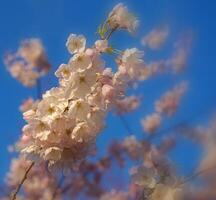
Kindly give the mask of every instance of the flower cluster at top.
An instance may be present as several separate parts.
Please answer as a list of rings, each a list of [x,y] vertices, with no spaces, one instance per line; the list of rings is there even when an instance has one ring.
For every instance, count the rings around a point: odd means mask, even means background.
[[[49,71],[50,65],[48,60],[43,46],[40,40],[38,39],[29,39],[22,42],[20,47],[16,53],[8,53],[5,57],[4,62],[6,65],[8,70],[14,78],[21,82],[24,86],[31,87],[35,85],[38,79]]]
[[[111,68],[107,68],[105,62],[101,59],[101,54],[109,49],[108,40],[104,39],[98,40],[92,48],[86,48],[86,38],[82,35],[70,34],[66,44],[68,50],[72,55],[67,64],[61,64],[55,74],[59,80],[59,86],[49,90],[42,96],[42,100],[38,102],[29,110],[24,113],[24,118],[27,122],[23,129],[24,138],[22,153],[23,153],[35,160],[47,160],[50,166],[68,169],[75,168],[87,156],[94,153],[96,136],[101,132],[105,124],[104,120],[108,111],[113,107],[120,104],[121,100],[126,107],[127,106],[136,107],[136,100],[132,99],[122,101],[125,98],[125,92],[130,82],[143,79],[143,72],[146,67],[142,58],[144,53],[135,48],[124,50],[117,60],[117,69],[114,73]],[[137,21],[127,10],[121,3],[111,13],[108,18],[112,32],[113,26],[130,30],[136,26]]]

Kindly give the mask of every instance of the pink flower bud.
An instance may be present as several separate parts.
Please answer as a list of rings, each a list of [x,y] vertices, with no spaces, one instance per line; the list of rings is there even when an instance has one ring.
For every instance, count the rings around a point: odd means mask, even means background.
[[[115,90],[114,87],[110,86],[112,85],[107,85],[107,84],[103,86],[102,89],[102,94],[104,98],[109,100],[113,99],[115,94]]]

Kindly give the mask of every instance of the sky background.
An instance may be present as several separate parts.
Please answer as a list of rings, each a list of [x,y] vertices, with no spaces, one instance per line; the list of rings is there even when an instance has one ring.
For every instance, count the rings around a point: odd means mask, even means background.
[[[183,121],[193,124],[205,123],[213,112],[216,104],[215,80],[216,68],[216,25],[215,21],[216,17],[216,1],[212,0],[126,0],[122,0],[136,15],[141,22],[139,29],[134,38],[127,33],[122,32],[115,34],[111,40],[111,44],[121,47],[121,49],[134,47],[135,46],[145,51],[145,60],[150,61],[156,59],[165,58],[171,54],[173,50],[173,44],[184,32],[189,30],[193,32],[193,45],[186,71],[180,75],[168,76],[160,76],[147,81],[141,84],[133,93],[143,96],[142,106],[137,111],[125,116],[133,131],[139,138],[144,137],[140,125],[140,119],[153,111],[153,101],[162,95],[161,94],[182,80],[188,80],[190,84],[188,92],[183,99],[180,109],[174,117],[165,121],[161,130],[169,128]],[[47,53],[52,66],[52,70],[42,81],[43,91],[56,85],[57,81],[54,76],[54,72],[61,63],[66,63],[70,57],[65,47],[67,36],[71,33],[82,34],[86,36],[88,45],[91,46],[98,37],[95,33],[98,26],[105,18],[114,5],[120,2],[115,0],[81,0],[77,1],[73,0],[23,0],[19,1],[11,0],[0,0],[0,55],[1,59],[0,64],[0,90],[1,94],[0,103],[1,107],[0,122],[0,132],[1,136],[0,145],[0,177],[2,182],[9,166],[12,155],[7,152],[7,146],[14,143],[19,137],[24,122],[18,108],[23,100],[31,96],[36,97],[36,90],[23,87],[20,83],[13,79],[6,70],[2,61],[4,53],[8,50],[16,50],[21,40],[28,38],[37,37],[41,39],[46,48]],[[188,174],[196,164],[198,160],[198,152],[197,147],[186,141],[182,140],[175,150],[171,155],[174,159],[176,164],[181,172]],[[147,33],[152,29],[161,25],[168,25],[170,28],[170,38],[160,51],[153,51],[143,48],[140,43],[141,37]],[[107,120],[107,126],[105,130],[98,140],[98,144],[100,153],[105,152],[104,145],[113,138],[121,138],[128,133],[117,116],[110,114]]]

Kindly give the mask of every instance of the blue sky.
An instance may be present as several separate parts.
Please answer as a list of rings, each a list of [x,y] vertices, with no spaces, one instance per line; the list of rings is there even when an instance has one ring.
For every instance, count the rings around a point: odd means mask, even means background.
[[[216,1],[212,0],[207,1],[201,0],[122,0],[138,17],[142,21],[137,34],[134,38],[125,33],[117,33],[111,42],[117,46],[124,48],[137,46],[142,49],[143,48],[140,44],[140,38],[150,30],[161,24],[170,25],[171,36],[169,40],[162,50],[155,52],[149,50],[145,52],[147,60],[164,58],[171,53],[174,41],[185,31],[192,30],[194,34],[194,39],[192,51],[186,71],[179,76],[166,76],[153,79],[142,84],[135,92],[144,96],[143,104],[139,110],[131,114],[126,116],[126,119],[138,137],[143,137],[139,123],[140,118],[153,111],[153,100],[158,97],[175,83],[177,83],[181,80],[188,80],[190,83],[189,91],[182,102],[181,109],[172,120],[166,121],[163,128],[169,127],[177,123],[185,120],[192,124],[206,122],[215,107],[216,94],[215,89],[216,59],[216,25],[215,21],[216,15]],[[43,42],[52,65],[52,71],[42,81],[43,91],[57,84],[56,79],[53,74],[57,67],[63,62],[67,62],[69,55],[65,47],[65,42],[69,33],[83,34],[87,37],[88,45],[92,45],[97,37],[95,33],[97,27],[105,18],[107,14],[115,4],[121,1],[112,0],[93,0],[89,1],[85,0],[24,0],[20,1],[8,0],[0,0],[0,57],[2,58],[6,50],[15,50],[22,39],[34,37],[39,37]],[[36,90],[25,88],[10,76],[5,69],[1,58],[0,65],[0,88],[1,94],[0,103],[1,107],[0,124],[0,132],[1,136],[0,145],[0,178],[2,180],[10,162],[11,156],[7,151],[7,146],[14,143],[17,139],[24,122],[18,108],[21,102],[26,98],[30,96],[36,96]],[[196,148],[183,140],[175,152],[176,161],[183,172],[189,172],[197,161]],[[112,138],[120,138],[124,136],[126,132],[119,119],[113,115],[108,116],[107,128],[99,139],[100,150],[104,153],[103,144]]]

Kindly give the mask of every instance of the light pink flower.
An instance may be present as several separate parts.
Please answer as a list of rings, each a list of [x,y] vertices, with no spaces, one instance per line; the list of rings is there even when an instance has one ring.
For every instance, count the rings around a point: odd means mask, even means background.
[[[162,98],[157,101],[156,100],[155,107],[156,111],[160,113],[165,114],[169,116],[172,116],[176,111],[179,105],[180,101],[180,100],[182,96],[185,92],[187,88],[187,84],[184,82],[182,82],[182,83],[175,87],[174,89],[167,92],[166,92]]]
[[[141,123],[143,128],[145,132],[149,133],[153,133],[157,130],[161,123],[161,118],[159,114],[155,113],[154,113],[150,115],[149,115],[145,118],[141,120]]]

